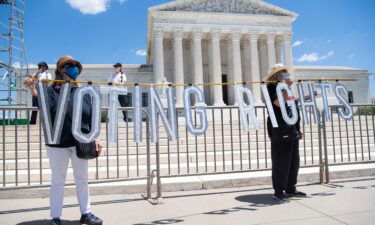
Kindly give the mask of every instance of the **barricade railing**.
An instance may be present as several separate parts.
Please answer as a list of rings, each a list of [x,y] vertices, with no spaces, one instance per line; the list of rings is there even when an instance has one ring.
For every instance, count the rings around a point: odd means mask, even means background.
[[[103,107],[102,129],[100,137],[103,142],[105,153],[97,159],[89,161],[89,183],[96,183],[135,180],[145,180],[147,184],[147,198],[151,198],[151,188],[155,177],[157,185],[157,198],[162,198],[162,179],[169,177],[190,176],[249,172],[270,170],[272,166],[270,143],[267,131],[267,109],[263,106],[256,106],[256,113],[260,126],[258,131],[250,122],[250,132],[243,131],[238,107],[232,106],[219,107],[207,106],[208,129],[202,136],[196,136],[189,133],[186,126],[183,108],[177,108],[179,141],[169,141],[163,126],[160,122],[160,137],[158,143],[151,143],[149,138],[144,138],[142,142],[136,144],[133,140],[132,108],[118,108],[124,112],[125,120],[119,119],[118,132],[118,139],[116,143],[108,143],[108,122],[105,116],[108,109]],[[304,124],[301,120],[301,129],[304,134],[299,146],[301,167],[320,167],[320,183],[329,182],[329,166],[346,164],[374,162],[375,154],[375,135],[374,105],[353,105],[354,117],[352,121],[346,121],[340,118],[337,112],[338,106],[330,106],[331,122],[326,122],[322,114],[320,119],[321,123],[316,126],[309,111],[309,124]],[[32,111],[38,109],[31,107],[0,107],[0,112],[4,119],[9,111],[14,115],[14,120],[3,119],[0,123],[1,128],[0,147],[0,170],[0,189],[40,187],[45,187],[49,186],[50,173],[41,124],[32,125],[28,123]],[[145,109],[142,124],[146,137],[149,137],[149,119]],[[195,107],[192,107],[194,124],[200,124],[195,112]],[[67,185],[74,185],[73,181],[69,168]]]
[[[326,122],[323,116],[322,123],[322,130],[326,138],[323,138],[323,142],[324,162],[326,171],[325,172],[325,182],[329,183],[330,179],[329,170],[329,166],[352,164],[375,163],[375,106],[374,104],[352,104],[354,115],[352,120],[347,121],[341,118],[337,113],[339,106],[330,106],[330,114],[332,118],[330,122]]]
[[[50,184],[50,170],[45,145],[42,126],[39,119],[35,125],[29,124],[32,111],[38,111],[37,107],[10,107],[0,107],[0,113],[3,119],[10,112],[14,119],[4,119],[0,120],[0,158],[1,156],[0,165],[0,189],[11,189],[41,187],[48,187]],[[112,182],[134,180],[146,180],[151,177],[150,160],[151,155],[149,142],[146,138],[143,143],[133,143],[133,131],[131,117],[133,108],[124,107],[120,107],[118,111],[124,111],[124,119],[119,119],[118,130],[118,139],[116,143],[108,143],[108,120],[106,116],[108,109],[103,107],[100,139],[102,140],[104,153],[98,158],[93,160],[89,160],[89,183],[97,183]],[[148,135],[148,113],[143,109],[143,118],[142,126],[147,137]],[[71,166],[69,166],[66,185],[74,185]]]

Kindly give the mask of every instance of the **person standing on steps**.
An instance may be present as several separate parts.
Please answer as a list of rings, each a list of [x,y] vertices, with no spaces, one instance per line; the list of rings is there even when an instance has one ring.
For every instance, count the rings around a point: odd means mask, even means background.
[[[127,82],[127,77],[125,73],[123,72],[121,63],[117,63],[113,65],[114,69],[114,73],[108,78],[108,82],[111,83],[115,83],[115,85],[119,85],[124,84]],[[118,100],[120,104],[121,107],[126,107],[130,106],[126,103],[126,96],[124,95],[118,95]],[[123,115],[123,118],[126,123],[127,120],[127,111],[122,111]]]
[[[49,68],[46,62],[41,62],[39,63],[38,64],[38,70],[34,75],[30,76],[34,79],[43,81],[44,80],[50,80],[52,79],[52,75],[50,74],[48,70]],[[32,91],[34,92],[31,92],[32,96],[32,106],[34,107],[38,107],[38,100],[37,96],[36,91]],[[31,116],[30,122],[29,123],[34,125],[36,123],[38,111],[32,111]]]

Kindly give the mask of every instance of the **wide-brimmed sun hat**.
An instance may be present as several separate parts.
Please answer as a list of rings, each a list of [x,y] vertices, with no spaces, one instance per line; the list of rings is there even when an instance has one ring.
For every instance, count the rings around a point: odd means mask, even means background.
[[[273,65],[270,70],[268,74],[263,80],[265,81],[267,80],[276,74],[281,71],[286,71],[287,73],[289,69],[290,68],[285,66],[281,63],[279,63],[274,65]]]
[[[61,70],[64,66],[68,64],[72,64],[78,67],[79,73],[79,74],[81,73],[83,68],[80,62],[76,60],[71,56],[67,55],[60,57],[57,63],[56,70],[57,71],[61,71]]]

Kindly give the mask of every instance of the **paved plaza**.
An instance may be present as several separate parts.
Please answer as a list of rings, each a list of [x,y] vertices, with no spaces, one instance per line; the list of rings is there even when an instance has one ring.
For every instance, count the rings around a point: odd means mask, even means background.
[[[139,194],[129,195],[104,195],[92,196],[93,211],[104,220],[104,224],[117,225],[139,225],[174,224],[210,225],[271,224],[320,224],[328,225],[351,224],[355,225],[364,224],[374,225],[375,217],[375,175],[374,177],[354,178],[347,180],[334,181],[329,185],[324,185],[307,183],[299,185],[299,190],[309,193],[309,197],[302,199],[292,199],[289,203],[277,204],[272,198],[272,190],[270,186],[258,186],[242,188],[234,188],[179,192],[170,192],[164,193],[163,205],[153,205],[143,199]],[[38,199],[0,199],[0,225],[39,225],[48,224],[49,206],[48,198]],[[70,225],[78,224],[79,210],[75,197],[66,197],[63,213],[64,224]]]

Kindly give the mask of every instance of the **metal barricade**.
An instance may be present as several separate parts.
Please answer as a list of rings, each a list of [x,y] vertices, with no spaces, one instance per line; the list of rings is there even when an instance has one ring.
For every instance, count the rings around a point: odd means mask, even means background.
[[[348,121],[344,120],[338,115],[337,111],[340,106],[330,106],[331,121],[326,123],[323,116],[322,120],[323,124],[323,132],[326,138],[323,139],[324,143],[323,147],[326,176],[325,182],[329,183],[330,179],[329,170],[329,166],[338,165],[354,164],[373,163],[375,162],[375,121],[374,117],[375,115],[375,105],[366,105],[354,104],[353,107],[354,116],[352,120]]]
[[[0,162],[2,170],[0,173],[1,179],[0,189],[11,189],[41,187],[48,187],[50,184],[50,172],[41,123],[41,121],[33,126],[29,124],[30,112],[39,110],[34,107],[0,107],[0,112],[4,117],[9,110],[14,116],[14,120],[3,119],[0,123],[1,130],[0,145],[1,147]],[[105,150],[104,154],[98,158],[93,160],[89,160],[89,183],[95,183],[112,182],[132,180],[146,180],[150,175],[150,147],[149,142],[146,138],[142,143],[133,143],[133,137],[132,124],[130,116],[133,108],[118,108],[126,113],[126,119],[120,121],[118,126],[119,138],[116,143],[108,143],[108,121],[106,117],[107,108],[103,108],[101,133],[100,137]],[[148,137],[148,116],[145,110],[143,113],[146,121],[142,122],[144,131]],[[74,185],[71,166],[68,168],[67,185]],[[25,118],[19,121],[18,118]]]
[[[208,128],[205,134],[200,136],[191,135],[187,130],[183,108],[177,108],[179,140],[172,142],[168,140],[164,127],[160,124],[160,138],[158,143],[151,143],[149,138],[145,138],[143,142],[137,144],[133,140],[133,124],[131,120],[132,108],[118,108],[126,112],[126,119],[118,123],[119,138],[116,144],[107,142],[108,136],[108,121],[103,117],[101,137],[106,150],[105,154],[97,159],[89,161],[89,183],[111,182],[133,180],[147,180],[147,199],[151,198],[151,187],[155,177],[157,185],[157,199],[162,197],[162,178],[173,177],[236,173],[271,170],[272,166],[270,144],[267,132],[267,116],[266,107],[256,106],[256,113],[260,126],[259,131],[251,124],[249,133],[243,132],[238,107],[233,106],[219,107],[207,106]],[[355,115],[352,121],[346,121],[340,118],[337,112],[338,106],[331,106],[331,122],[326,122],[322,114],[320,119],[321,123],[316,126],[311,118],[308,125],[301,123],[301,129],[304,133],[304,137],[300,142],[300,149],[301,167],[320,167],[320,183],[329,182],[329,166],[346,164],[374,162],[375,154],[375,126],[374,113],[369,112],[375,105],[353,105]],[[20,124],[20,120],[13,120],[14,124],[6,124],[10,121],[3,120],[0,124],[2,130],[0,140],[1,185],[0,189],[40,187],[49,186],[50,173],[47,156],[45,151],[43,134],[40,122],[36,125]],[[0,112],[4,118],[7,112],[11,111],[15,119],[24,117],[28,121],[30,112],[38,109],[31,107],[0,107]],[[145,120],[141,127],[149,137],[149,122],[147,113],[144,109]],[[69,168],[67,185],[74,185],[73,180]],[[195,107],[192,107],[194,124],[199,124],[195,112]],[[103,112],[109,110],[104,107]]]

